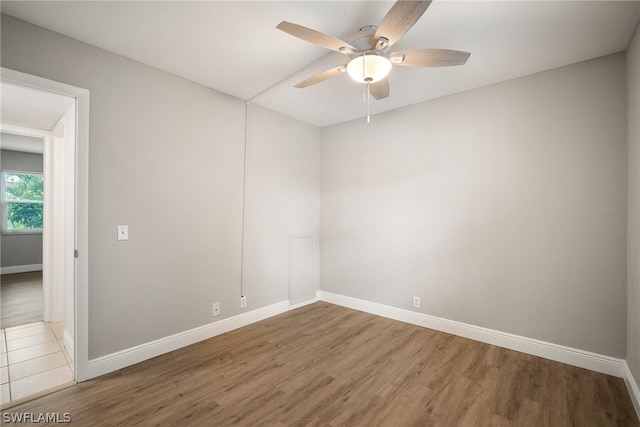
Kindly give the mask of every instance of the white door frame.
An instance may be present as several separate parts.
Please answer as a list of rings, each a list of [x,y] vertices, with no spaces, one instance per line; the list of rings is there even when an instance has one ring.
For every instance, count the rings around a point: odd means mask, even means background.
[[[61,94],[76,99],[75,177],[75,228],[75,247],[77,254],[75,260],[74,319],[73,349],[74,375],[77,381],[83,381],[89,378],[88,371],[88,236],[88,163],[89,141],[89,90],[1,67],[0,72],[0,79],[5,82],[29,88]],[[66,254],[71,257],[75,254]]]

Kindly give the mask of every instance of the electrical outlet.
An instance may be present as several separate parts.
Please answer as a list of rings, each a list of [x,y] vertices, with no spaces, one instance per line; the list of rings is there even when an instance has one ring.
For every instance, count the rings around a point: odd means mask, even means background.
[[[212,304],[212,316],[219,316],[220,314],[220,303],[218,302]]]
[[[413,307],[416,308],[420,308],[420,297],[416,296],[414,296],[413,299]]]
[[[246,296],[241,296],[241,300],[240,305],[241,308],[246,308],[247,306],[247,301]]]

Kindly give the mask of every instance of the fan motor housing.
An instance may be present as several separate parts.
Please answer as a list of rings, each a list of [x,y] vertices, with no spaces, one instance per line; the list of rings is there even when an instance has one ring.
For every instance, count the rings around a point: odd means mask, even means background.
[[[378,40],[375,39],[375,34],[378,28],[378,27],[370,24],[359,29],[359,31],[349,40],[349,44],[357,49],[357,52],[351,53],[348,55],[352,59],[363,54],[364,53],[382,55],[388,52],[390,46],[386,45],[381,49],[376,47]]]

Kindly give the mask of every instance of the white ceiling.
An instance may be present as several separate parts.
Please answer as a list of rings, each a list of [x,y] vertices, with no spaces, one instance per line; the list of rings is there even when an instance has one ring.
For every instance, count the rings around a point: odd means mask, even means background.
[[[0,135],[0,149],[7,150],[25,152],[42,154],[44,150],[44,142],[42,138],[33,137],[2,132]]]
[[[169,72],[317,126],[325,126],[365,116],[367,107],[363,102],[362,87],[342,75],[306,89],[293,88],[294,84],[314,74],[345,63],[345,56],[315,46],[277,30],[276,25],[283,20],[294,22],[347,41],[362,25],[377,25],[392,5],[393,1],[255,1],[117,1],[113,2],[93,1],[2,1],[2,12]],[[390,76],[391,90],[389,98],[372,102],[371,113],[376,113],[625,50],[640,19],[640,1],[465,1],[435,0],[418,22],[392,50],[427,48],[446,48],[471,52],[471,57],[465,66],[445,68],[394,68]]]
[[[49,92],[14,85],[4,82],[0,82],[0,123],[3,125],[17,126],[23,128],[44,130],[49,131],[53,129],[64,114],[67,112],[74,102],[74,99],[66,96]]]

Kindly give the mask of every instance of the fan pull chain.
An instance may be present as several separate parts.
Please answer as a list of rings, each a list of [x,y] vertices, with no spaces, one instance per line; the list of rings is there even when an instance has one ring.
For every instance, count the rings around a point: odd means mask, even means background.
[[[370,87],[371,79],[367,78],[365,73],[366,67],[366,54],[364,53],[362,54],[363,62],[363,79],[366,83],[366,88],[363,84],[363,102],[367,102],[367,123],[370,123],[370,95],[371,97]]]
[[[366,65],[366,56],[363,52],[362,56],[363,62],[362,71],[362,75],[363,81],[366,81],[365,77],[366,77],[365,73]],[[363,102],[367,102],[367,95],[368,89],[368,85],[367,83],[367,88],[363,87]]]
[[[370,82],[367,82],[367,123],[370,123],[370,98],[371,94],[370,89]]]

